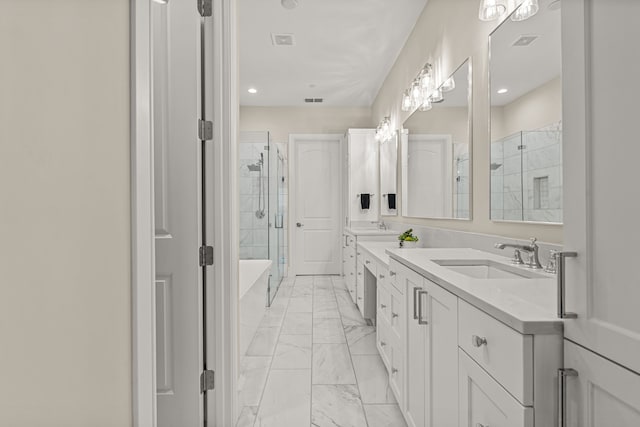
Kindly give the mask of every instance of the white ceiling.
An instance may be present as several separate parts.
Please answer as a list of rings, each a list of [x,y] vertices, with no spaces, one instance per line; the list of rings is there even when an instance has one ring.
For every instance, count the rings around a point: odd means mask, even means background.
[[[240,68],[240,104],[248,106],[371,106],[383,82],[428,0],[300,0],[297,8],[289,10],[282,7],[279,0],[238,0]],[[272,46],[271,33],[286,33],[295,35],[295,46]],[[323,104],[304,104],[304,98],[324,98]],[[250,87],[255,87],[259,92],[253,96],[246,91]]]
[[[491,43],[490,74],[491,105],[496,106],[505,105],[556,77],[561,76],[561,33],[560,10],[549,9],[549,5],[555,0],[539,0],[540,9],[536,15],[524,21],[515,22],[508,18],[493,33],[490,38]],[[531,35],[539,37],[528,46],[513,46],[514,42],[523,35]],[[508,92],[501,95],[495,92],[501,88],[507,88]]]

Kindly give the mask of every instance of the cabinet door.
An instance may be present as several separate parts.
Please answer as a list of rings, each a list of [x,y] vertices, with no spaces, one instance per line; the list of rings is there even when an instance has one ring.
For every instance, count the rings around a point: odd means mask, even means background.
[[[523,406],[514,398],[461,349],[459,349],[459,427],[533,427],[533,408]]]
[[[578,318],[565,321],[565,337],[635,371],[640,373],[640,311],[637,306],[640,299],[640,278],[637,267],[638,242],[640,238],[640,199],[635,174],[640,156],[638,140],[638,95],[640,91],[640,60],[638,53],[640,2],[623,0],[568,0],[562,2],[563,77],[564,237],[564,250],[577,252],[578,256],[566,260],[566,311],[577,313]]]
[[[428,325],[420,324],[418,318],[418,309],[420,298],[423,306],[429,296],[425,290],[422,277],[417,283],[412,279],[419,279],[410,277],[405,280],[407,288],[405,294],[407,301],[407,328],[406,353],[407,361],[406,370],[407,374],[406,387],[406,419],[409,427],[425,427],[427,400],[426,392],[428,380],[426,367],[429,363],[428,359],[427,344]]]
[[[427,384],[425,407],[427,411],[426,426],[437,427],[457,427],[458,399],[458,368],[457,364],[458,342],[457,334],[458,328],[458,301],[457,297],[434,283],[425,279],[428,296],[424,312],[419,314],[421,318],[428,321],[427,352],[425,359],[427,363],[427,370],[426,374]]]
[[[567,394],[566,402],[567,416],[567,427],[635,427],[640,426],[640,376],[609,361],[569,341],[565,341],[565,367],[577,371],[578,376],[566,378]]]

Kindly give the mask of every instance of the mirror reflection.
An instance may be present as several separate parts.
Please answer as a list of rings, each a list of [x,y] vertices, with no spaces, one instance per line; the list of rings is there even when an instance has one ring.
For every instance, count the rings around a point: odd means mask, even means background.
[[[470,67],[468,59],[441,85],[442,100],[432,102],[432,108],[426,111],[417,110],[405,121],[401,137],[402,167],[402,184],[403,216],[412,217],[469,219],[471,198],[470,151]]]
[[[397,215],[397,152],[398,148],[397,133],[394,132],[391,138],[380,142],[380,187],[382,196],[380,209],[381,215],[389,216],[393,216]]]
[[[547,222],[558,223],[562,222],[562,127],[561,44],[559,3],[551,0],[539,0],[539,12],[526,20],[517,21],[510,17],[490,35],[491,158],[490,163],[491,189],[491,220]]]

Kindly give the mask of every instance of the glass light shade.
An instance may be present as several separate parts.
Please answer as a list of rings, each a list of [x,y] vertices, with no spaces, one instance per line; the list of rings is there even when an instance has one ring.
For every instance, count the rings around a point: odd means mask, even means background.
[[[455,81],[453,77],[454,76],[451,76],[444,82],[440,88],[443,93],[449,92],[455,89]]]
[[[402,104],[402,111],[404,111],[406,112],[410,110],[412,104],[411,97],[408,91],[405,91],[403,95]]]
[[[430,98],[431,102],[434,103],[438,103],[444,101],[444,98],[441,89],[436,89],[431,93]]]
[[[422,95],[422,90],[420,86],[418,81],[414,81],[412,85],[411,92],[411,96],[412,106],[414,107],[418,107],[421,105],[423,96]]]
[[[431,83],[431,75],[429,71],[424,70],[422,74],[420,75],[419,79],[421,88],[425,89],[429,88],[429,87]]]
[[[539,8],[538,0],[525,0],[515,11],[512,15],[511,18],[512,21],[522,21],[530,18],[538,12]]]
[[[479,19],[483,21],[490,21],[498,19],[501,15],[505,13],[507,9],[505,4],[500,0],[481,0],[479,11]]]
[[[426,97],[420,106],[419,105],[419,110],[424,112],[429,110],[432,109],[432,105],[431,101],[427,96],[427,99]]]

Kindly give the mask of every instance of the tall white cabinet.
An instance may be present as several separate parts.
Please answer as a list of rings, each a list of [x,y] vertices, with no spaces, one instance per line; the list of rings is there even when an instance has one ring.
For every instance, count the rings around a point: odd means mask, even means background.
[[[375,139],[375,129],[350,129],[347,131],[344,157],[345,161],[344,169],[347,180],[344,193],[345,221],[344,226],[366,225],[379,220],[379,150],[378,143]],[[360,195],[364,193],[371,195],[368,209],[362,209]]]
[[[640,2],[629,0],[562,0],[563,51],[564,205],[564,249],[577,252],[576,258],[566,258],[566,311],[577,316],[565,321],[565,379],[558,385],[566,385],[566,426],[618,427],[640,426],[640,275],[637,268],[638,246],[640,239],[640,193],[636,174],[640,152],[638,141],[638,128],[640,85],[640,56],[637,43],[640,38]]]

